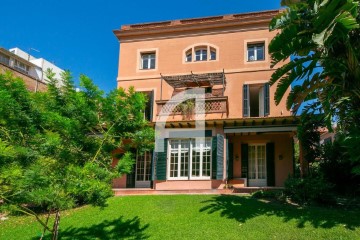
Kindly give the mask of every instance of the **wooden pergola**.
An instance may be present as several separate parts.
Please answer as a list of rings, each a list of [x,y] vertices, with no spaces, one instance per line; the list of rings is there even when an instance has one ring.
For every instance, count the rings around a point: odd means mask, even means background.
[[[198,74],[194,74],[192,71],[191,74],[183,75],[179,75],[165,76],[161,74],[161,100],[162,98],[162,84],[163,80],[167,82],[169,85],[175,89],[184,88],[207,87],[211,87],[217,85],[222,85],[223,87],[223,92],[225,89],[226,83],[226,79],[224,71],[220,72],[212,73]]]

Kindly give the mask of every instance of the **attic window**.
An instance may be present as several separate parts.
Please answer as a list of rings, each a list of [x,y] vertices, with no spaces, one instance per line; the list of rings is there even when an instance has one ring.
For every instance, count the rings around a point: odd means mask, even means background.
[[[185,60],[184,62],[188,63],[193,62],[197,62],[210,61],[217,60],[218,56],[218,52],[217,48],[209,46],[210,45],[198,45],[200,46],[195,46],[190,48],[185,51]]]

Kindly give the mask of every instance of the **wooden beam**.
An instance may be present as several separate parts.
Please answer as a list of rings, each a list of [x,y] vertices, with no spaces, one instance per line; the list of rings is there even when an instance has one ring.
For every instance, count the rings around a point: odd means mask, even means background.
[[[226,125],[226,121],[223,121],[223,125],[225,128]]]
[[[183,128],[183,126],[180,122],[179,124],[180,128]]]
[[[187,124],[188,128],[191,128],[191,125],[188,121]]]
[[[214,121],[214,127],[216,127],[216,121]]]

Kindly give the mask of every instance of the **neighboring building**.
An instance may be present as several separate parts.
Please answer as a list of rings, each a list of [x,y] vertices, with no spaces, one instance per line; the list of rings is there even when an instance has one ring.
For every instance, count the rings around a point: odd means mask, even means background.
[[[37,68],[35,68],[36,74],[35,72],[36,77],[42,81],[43,82],[48,83],[49,81],[45,73],[47,69],[51,69],[54,74],[55,72],[55,78],[59,80],[60,80],[61,78],[61,74],[64,70],[60,68],[54,64],[43,58],[36,58],[28,53],[18,48],[13,48],[9,49],[9,51],[14,54],[31,63],[37,66]],[[64,84],[60,81],[58,81],[58,86],[60,87]]]
[[[165,151],[157,150],[153,153],[147,153],[143,156],[138,156],[134,172],[114,181],[114,188],[149,187],[159,190],[202,189],[222,189],[225,183],[248,187],[283,186],[285,180],[293,171],[293,139],[296,129],[297,121],[286,108],[285,99],[276,106],[273,99],[276,85],[269,87],[268,82],[275,69],[270,68],[271,61],[268,52],[268,44],[277,32],[269,32],[268,27],[270,20],[280,12],[278,10],[260,12],[168,21],[161,22],[126,25],[114,32],[120,43],[119,70],[117,81],[119,87],[128,88],[133,85],[137,91],[147,93],[150,100],[144,115],[154,124],[164,123],[166,135],[162,142]],[[193,88],[202,88],[204,92],[202,106],[205,111],[205,120],[204,129],[195,129],[196,122],[192,113],[200,107],[190,101],[174,100],[169,101],[174,95]],[[284,95],[289,94],[289,88]]]
[[[3,48],[0,48],[0,73],[4,73],[7,71],[12,71],[15,76],[23,79],[26,86],[28,90],[33,91],[42,91],[46,89],[46,83],[39,77],[37,72],[42,70],[38,66],[34,64]]]

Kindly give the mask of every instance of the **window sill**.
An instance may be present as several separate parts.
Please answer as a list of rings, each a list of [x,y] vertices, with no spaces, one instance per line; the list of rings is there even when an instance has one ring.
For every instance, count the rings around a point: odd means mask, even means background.
[[[268,61],[264,59],[265,60],[259,60],[247,61],[244,63],[249,64],[264,63],[265,63]]]

